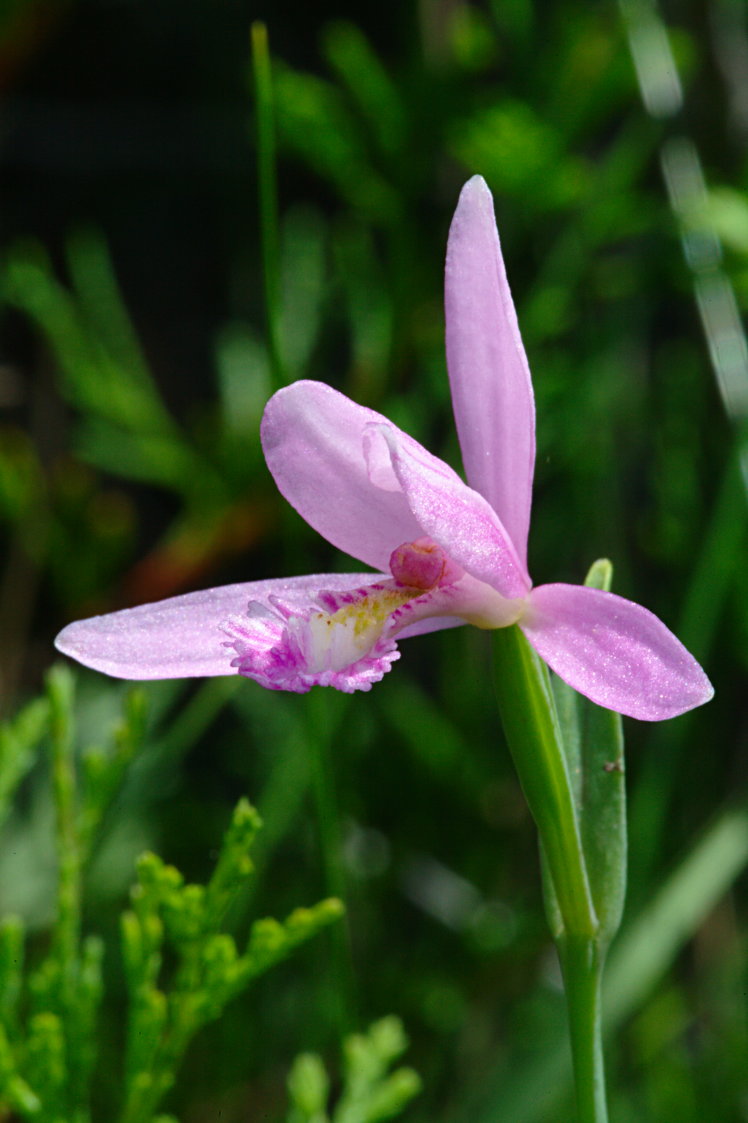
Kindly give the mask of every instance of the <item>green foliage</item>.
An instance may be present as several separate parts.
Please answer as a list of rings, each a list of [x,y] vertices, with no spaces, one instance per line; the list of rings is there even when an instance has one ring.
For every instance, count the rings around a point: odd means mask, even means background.
[[[35,704],[40,716],[34,738],[49,743],[56,821],[56,849],[58,860],[58,881],[55,922],[47,954],[23,973],[24,928],[20,920],[10,917],[3,919],[0,941],[4,987],[0,1044],[3,1080],[0,1101],[26,1118],[48,1123],[62,1119],[83,1123],[90,1118],[88,1105],[96,1052],[97,1022],[102,995],[102,940],[81,933],[82,869],[91,852],[94,837],[142,734],[143,695],[134,694],[125,709],[108,754],[91,748],[80,759],[85,780],[79,796],[76,772],[72,673],[59,665],[49,673],[47,697]]]
[[[314,1054],[301,1054],[295,1061],[288,1080],[291,1108],[286,1123],[376,1123],[399,1116],[420,1089],[420,1081],[413,1069],[401,1067],[390,1073],[391,1066],[405,1050],[408,1043],[398,1018],[390,1017],[373,1024],[367,1033],[349,1036],[343,1043],[344,1059],[342,1090],[334,1108],[328,1109],[330,1081],[321,1058]]]
[[[227,907],[253,871],[248,852],[261,821],[252,807],[243,799],[236,808],[213,875],[206,886],[185,884],[180,873],[153,854],[145,854],[138,862],[138,881],[132,892],[133,908],[122,917],[122,942],[131,1010],[127,1039],[125,1097],[121,1123],[149,1123],[158,1104],[175,1081],[178,1066],[192,1037],[204,1024],[219,1017],[228,1002],[298,946],[343,914],[341,904],[332,898],[310,909],[297,909],[282,923],[270,918],[254,921],[244,953],[239,952],[234,938],[220,928]],[[168,987],[161,982],[162,964],[168,946],[176,952],[176,967]]]
[[[0,826],[5,821],[16,790],[34,762],[38,745],[47,730],[49,719],[49,701],[44,698],[37,698],[26,705],[13,719],[0,725]]]
[[[48,737],[55,808],[58,875],[56,914],[48,952],[25,973],[23,923],[16,917],[5,917],[0,924],[0,1112],[10,1110],[39,1123],[89,1123],[104,988],[102,939],[82,932],[83,874],[104,818],[144,733],[144,697],[138,690],[127,696],[108,751],[92,747],[80,753],[76,746],[74,680],[69,668],[59,665],[48,674],[47,698],[38,700],[1,731],[6,750],[1,759],[3,791],[10,792],[21,776],[32,744]],[[138,860],[131,908],[121,915],[122,953],[128,1000],[119,1120],[123,1123],[158,1123],[157,1107],[174,1084],[187,1046],[201,1027],[219,1017],[228,1003],[295,949],[342,915],[342,904],[333,898],[292,912],[283,923],[269,917],[252,923],[243,951],[224,926],[226,915],[254,873],[250,853],[262,820],[244,798],[237,804],[207,884],[187,884],[177,869],[148,852]],[[116,1102],[116,1081],[106,1090],[111,1106]]]
[[[105,247],[99,234],[80,232],[69,241],[68,255],[74,286],[74,296],[56,278],[48,258],[39,245],[19,246],[7,262],[4,275],[4,299],[25,311],[47,335],[60,363],[65,393],[88,420],[81,438],[83,456],[107,470],[177,488],[196,478],[197,463],[166,408],[151,377],[122,305]]]

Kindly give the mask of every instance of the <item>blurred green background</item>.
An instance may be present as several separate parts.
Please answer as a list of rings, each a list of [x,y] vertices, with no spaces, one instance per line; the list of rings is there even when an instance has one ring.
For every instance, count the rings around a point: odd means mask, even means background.
[[[655,9],[645,2],[399,0],[378,5],[117,0],[8,0],[0,9],[0,292],[2,299],[0,374],[0,704],[5,718],[39,689],[57,630],[72,619],[213,584],[348,567],[277,496],[258,447],[261,408],[279,379],[320,378],[388,416],[458,467],[443,354],[442,269],[448,223],[462,182],[477,171],[489,181],[536,390],[539,446],[529,564],[535,581],[580,580],[598,555],[614,560],[616,590],[656,611],[702,661],[717,690],[708,707],[661,727],[626,722],[632,850],[628,924],[611,980],[610,1088],[614,1120],[748,1120],[748,971],[746,959],[748,567],[746,561],[748,362],[740,321],[748,301],[748,23],[739,0],[702,0]],[[559,1047],[564,1015],[558,968],[542,914],[535,837],[498,728],[486,636],[466,628],[404,644],[402,661],[370,695],[281,696],[235,680],[148,685],[149,735],[117,799],[88,881],[86,925],[111,936],[139,851],[149,845],[192,878],[205,878],[233,803],[247,793],[263,815],[253,909],[277,913],[343,889],[350,941],[324,935],[233,1006],[196,1041],[172,1106],[186,1122],[280,1119],[286,1070],[301,1048],[333,1054],[341,1032],[391,1012],[403,1017],[426,1088],[406,1115],[414,1123],[558,1122],[572,1117]],[[0,851],[0,910],[21,912],[43,939],[53,901],[54,861],[46,771],[39,765],[23,784]],[[279,353],[268,349],[258,197],[258,125],[249,24],[267,22],[278,149]],[[88,741],[102,740],[120,708],[122,685],[81,671],[78,720]],[[341,862],[322,847],[315,798],[321,741],[331,763]],[[113,1001],[101,1030],[102,1056],[117,1058],[117,949],[107,960]]]

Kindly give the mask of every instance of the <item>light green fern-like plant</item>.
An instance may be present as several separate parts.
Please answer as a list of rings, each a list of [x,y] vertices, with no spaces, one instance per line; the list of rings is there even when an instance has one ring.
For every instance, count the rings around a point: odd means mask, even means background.
[[[85,750],[77,764],[73,677],[67,668],[57,667],[49,674],[46,697],[35,701],[0,731],[0,811],[4,810],[44,742],[50,745],[58,856],[56,913],[48,951],[29,971],[24,966],[25,932],[21,920],[11,916],[0,921],[0,1119],[12,1115],[39,1123],[92,1123],[92,1079],[97,1061],[98,1020],[105,995],[102,965],[104,946],[99,937],[82,933],[82,877],[101,823],[144,731],[144,706],[141,692],[128,695],[111,751]],[[284,922],[269,918],[255,920],[243,948],[223,926],[228,909],[252,875],[251,847],[262,821],[246,798],[237,804],[210,879],[205,885],[187,884],[179,871],[151,852],[139,858],[129,909],[122,914],[122,949],[128,1000],[118,1123],[164,1123],[169,1117],[156,1114],[165,1095],[174,1086],[187,1046],[201,1027],[220,1016],[228,1003],[253,981],[342,914],[343,906],[336,898],[293,911]],[[378,1095],[388,1085],[376,1077]],[[384,1055],[380,1032],[377,1055]]]
[[[401,1022],[396,1017],[387,1017],[373,1024],[366,1034],[350,1035],[344,1043],[343,1089],[335,1107],[330,1110],[330,1081],[321,1058],[315,1054],[300,1054],[294,1063],[288,1082],[291,1106],[286,1123],[379,1123],[399,1116],[420,1089],[420,1079],[413,1069],[402,1066],[390,1072],[391,1066],[405,1050],[407,1042]]]

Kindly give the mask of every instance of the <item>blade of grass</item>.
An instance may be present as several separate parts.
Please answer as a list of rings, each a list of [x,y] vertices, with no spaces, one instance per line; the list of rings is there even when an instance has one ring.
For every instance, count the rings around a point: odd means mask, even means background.
[[[263,265],[268,346],[274,389],[280,388],[285,382],[280,347],[280,284],[275,131],[274,124],[272,78],[266,24],[256,20],[251,26],[251,40],[255,95],[258,156],[258,178],[261,249]]]

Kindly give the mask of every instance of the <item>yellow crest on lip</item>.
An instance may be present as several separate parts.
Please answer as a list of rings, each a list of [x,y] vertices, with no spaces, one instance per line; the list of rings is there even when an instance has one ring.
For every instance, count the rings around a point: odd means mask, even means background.
[[[332,612],[315,612],[305,621],[298,637],[303,644],[308,667],[313,673],[325,670],[340,670],[354,663],[368,653],[377,642],[388,618],[395,610],[420,594],[421,590],[410,588],[367,587],[351,595],[357,598]]]

